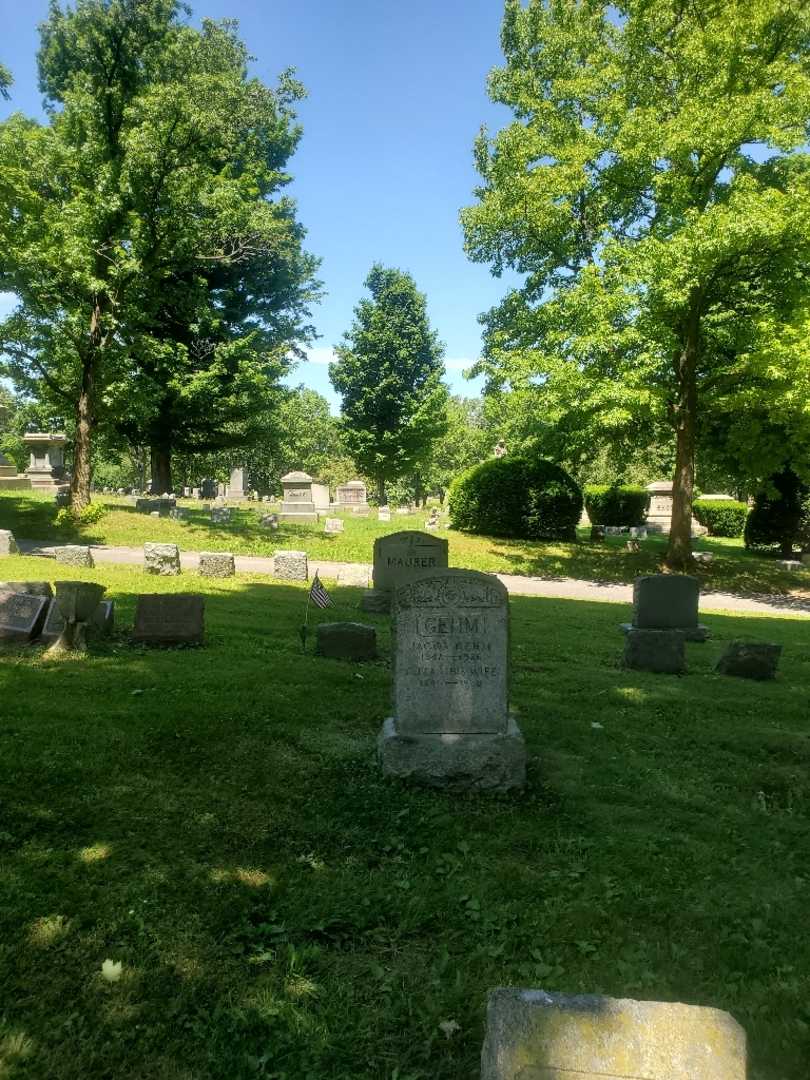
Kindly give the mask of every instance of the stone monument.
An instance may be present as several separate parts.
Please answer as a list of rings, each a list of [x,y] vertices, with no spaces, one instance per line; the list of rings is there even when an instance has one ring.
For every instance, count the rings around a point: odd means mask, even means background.
[[[67,488],[63,455],[67,437],[64,433],[29,433],[23,436],[23,441],[30,451],[30,461],[25,473],[30,482],[32,490],[54,494]]]
[[[56,657],[69,653],[78,653],[86,651],[86,638],[87,624],[93,617],[106,590],[105,586],[93,582],[75,581],[56,581],[55,586],[55,597],[52,604],[57,606],[62,620],[62,628],[58,638],[47,651],[47,656]]]
[[[704,642],[709,636],[709,629],[698,622],[699,597],[700,588],[698,579],[691,575],[677,574],[641,575],[635,579],[633,593],[633,616],[631,624],[622,624],[621,629],[625,633],[632,628],[644,630],[680,630],[687,641]]]
[[[283,493],[283,500],[279,520],[283,522],[302,523],[317,522],[319,517],[313,494],[313,481],[311,476],[304,472],[292,472],[281,478]]]
[[[365,483],[360,480],[351,480],[345,484],[337,486],[337,505],[348,508],[365,507],[368,505],[367,500],[367,489]]]
[[[728,1012],[712,1008],[668,1002],[640,1001],[592,995],[567,995],[535,989],[499,988],[489,993],[485,1036],[481,1064],[481,1080],[746,1080],[746,1033]]]
[[[30,480],[24,475],[18,475],[16,467],[0,452],[0,489],[15,490],[30,490],[31,486]]]
[[[244,487],[245,481],[245,471],[243,467],[238,467],[231,470],[227,493],[228,500],[244,501],[248,497]]]
[[[496,577],[475,571],[448,569],[422,574],[394,590],[394,678],[393,715],[386,720],[378,741],[378,754],[385,774],[436,786],[501,791],[522,787],[525,782],[526,753],[524,740],[508,705],[509,651],[509,611],[507,590]]]
[[[197,594],[177,594],[144,594],[138,596],[136,610],[133,640],[143,644],[167,646],[185,644],[202,644],[204,635],[204,597]]]
[[[372,589],[366,591],[361,599],[361,609],[373,613],[387,613],[390,609],[392,590],[417,575],[429,571],[448,568],[448,541],[425,532],[414,530],[404,530],[377,538],[374,543],[373,554]]]

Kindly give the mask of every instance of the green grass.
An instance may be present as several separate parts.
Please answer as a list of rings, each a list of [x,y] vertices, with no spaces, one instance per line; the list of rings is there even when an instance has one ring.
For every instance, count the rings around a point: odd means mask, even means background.
[[[708,614],[713,641],[688,647],[690,673],[682,678],[627,672],[617,666],[625,606],[523,598],[511,600],[513,689],[530,755],[527,791],[510,797],[429,793],[383,779],[374,760],[375,738],[390,702],[389,632],[380,618],[381,661],[358,666],[302,655],[297,637],[306,589],[245,576],[223,582],[148,578],[135,569],[70,570],[72,576],[102,581],[116,602],[119,634],[81,660],[46,663],[38,646],[4,652],[0,667],[0,1076],[14,1080],[372,1080],[469,1080],[477,1075],[487,988],[509,984],[711,1005],[730,1010],[749,1032],[749,1080],[806,1080],[810,1048],[810,937],[806,934],[810,873],[810,644],[807,621]],[[148,651],[128,644],[136,592],[193,589],[206,593],[207,647]],[[712,675],[711,666],[727,640],[741,634],[784,643],[778,681],[762,684]],[[0,558],[0,579],[51,577],[51,560]],[[334,587],[337,617],[354,617],[359,591]],[[106,984],[99,974],[106,957],[124,964],[121,981]],[[438,1026],[451,1019],[461,1028],[448,1040]]]
[[[268,507],[234,510],[231,524],[215,525],[198,503],[186,501],[190,516],[188,521],[149,517],[114,496],[97,497],[111,508],[99,522],[74,529],[55,526],[56,507],[51,497],[0,491],[0,526],[25,539],[139,547],[146,541],[175,542],[184,550],[225,550],[240,554],[272,555],[279,548],[305,549],[312,558],[345,562],[371,562],[374,538],[399,530],[424,528],[425,513],[393,517],[391,523],[379,523],[374,515],[364,518],[344,514],[345,531],[337,536],[324,536],[323,523],[307,525],[282,524],[277,533],[261,527],[258,520]],[[450,565],[486,571],[557,579],[567,577],[607,583],[630,583],[638,574],[658,571],[667,546],[663,537],[651,537],[641,543],[640,553],[629,553],[622,538],[611,538],[601,544],[588,541],[589,529],[580,529],[579,543],[544,543],[498,539],[442,529],[439,534],[449,539]],[[696,549],[714,552],[713,564],[696,568],[704,591],[727,591],[750,595],[765,594],[810,598],[810,570],[791,574],[780,569],[776,560],[748,555],[739,540],[708,538],[696,543]]]

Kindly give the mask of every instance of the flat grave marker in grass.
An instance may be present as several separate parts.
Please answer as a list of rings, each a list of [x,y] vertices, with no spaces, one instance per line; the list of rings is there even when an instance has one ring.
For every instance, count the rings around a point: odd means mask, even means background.
[[[133,642],[154,645],[202,644],[204,636],[204,597],[197,594],[143,594],[137,597]]]
[[[525,778],[525,744],[508,707],[509,651],[509,605],[506,587],[492,576],[473,571],[446,569],[435,574],[427,574],[397,589],[394,594],[394,715],[385,722],[378,745],[384,772],[437,786],[460,785],[473,788],[504,790],[523,785]]]
[[[596,995],[570,995],[518,988],[500,988],[489,993],[486,1036],[482,1056],[481,1080],[701,1080],[746,1080],[746,1034],[730,1014],[718,1009],[678,1003],[619,999]]]
[[[27,593],[8,593],[0,594],[0,640],[7,642],[27,642],[36,637],[39,633],[45,617],[45,612],[48,602],[47,597],[31,595]]]

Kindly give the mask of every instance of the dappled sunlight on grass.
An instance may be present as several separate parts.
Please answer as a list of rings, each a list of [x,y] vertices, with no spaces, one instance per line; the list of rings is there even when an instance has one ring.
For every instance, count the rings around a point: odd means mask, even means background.
[[[274,878],[267,873],[258,869],[237,867],[233,869],[214,868],[209,872],[210,880],[218,885],[227,882],[237,882],[252,888],[259,888],[276,883]]]
[[[29,925],[27,936],[30,943],[38,948],[47,948],[60,941],[68,934],[70,927],[70,921],[65,915],[57,914],[58,915],[42,916]]]
[[[98,843],[81,849],[78,853],[79,860],[88,864],[106,860],[111,855],[112,849],[109,844]]]

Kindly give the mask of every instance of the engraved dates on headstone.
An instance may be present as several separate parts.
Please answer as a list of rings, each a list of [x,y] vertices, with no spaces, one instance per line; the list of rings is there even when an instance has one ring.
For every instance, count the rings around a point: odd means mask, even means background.
[[[204,597],[196,594],[145,594],[138,596],[133,641],[155,645],[202,644],[204,630]]]
[[[495,577],[473,571],[445,570],[434,576],[425,575],[397,589],[394,595],[395,637],[394,682],[394,711],[399,734],[437,734],[504,733],[508,726],[508,598],[506,589]]]

